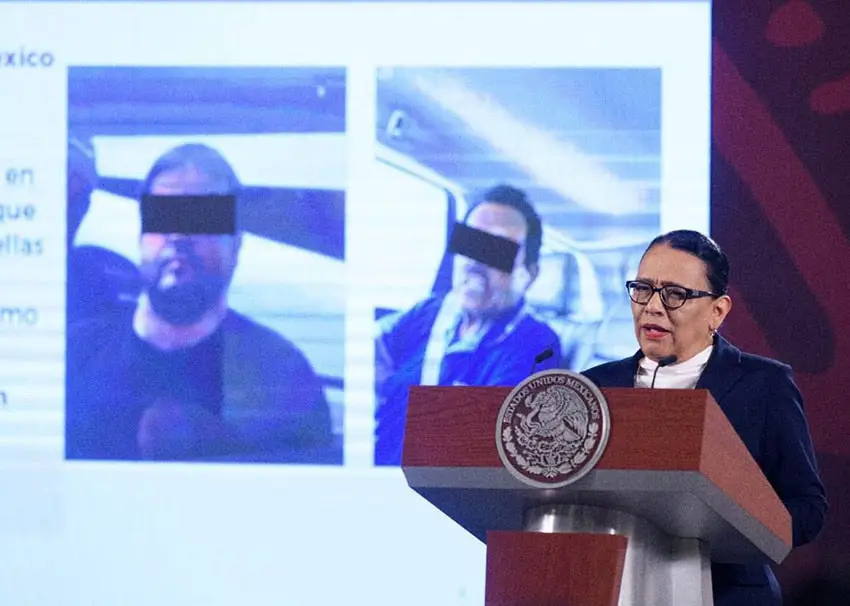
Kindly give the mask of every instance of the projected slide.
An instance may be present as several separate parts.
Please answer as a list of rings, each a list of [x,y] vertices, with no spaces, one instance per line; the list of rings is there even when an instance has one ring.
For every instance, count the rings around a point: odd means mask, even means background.
[[[0,604],[51,606],[252,605],[472,606],[484,603],[484,545],[408,488],[401,463],[410,386],[514,385],[538,370],[560,367],[578,370],[630,355],[637,349],[625,287],[647,242],[664,230],[709,228],[710,6],[709,0],[490,2],[271,2],[9,2],[0,4],[0,398]]]

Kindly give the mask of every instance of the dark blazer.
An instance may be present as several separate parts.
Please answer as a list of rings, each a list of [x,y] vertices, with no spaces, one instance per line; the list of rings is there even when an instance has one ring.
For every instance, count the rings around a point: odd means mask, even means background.
[[[708,389],[735,429],[791,514],[794,547],[813,541],[821,531],[828,508],[824,488],[819,476],[808,425],[804,415],[802,397],[794,381],[791,367],[774,360],[742,352],[718,335],[714,349],[695,388]],[[781,604],[781,594],[775,577],[768,566],[759,564],[741,565],[712,562],[712,579],[716,606],[772,606]],[[642,352],[638,351],[633,357],[593,367],[582,374],[601,387],[633,387]]]

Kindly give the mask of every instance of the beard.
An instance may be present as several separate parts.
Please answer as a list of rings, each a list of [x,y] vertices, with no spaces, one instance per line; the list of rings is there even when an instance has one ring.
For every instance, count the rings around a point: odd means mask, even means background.
[[[174,259],[171,255],[148,262],[142,262],[141,271],[145,284],[145,288],[153,311],[159,317],[170,324],[178,326],[186,326],[194,324],[216,306],[229,281],[226,277],[206,270],[200,258],[191,251],[181,251],[186,257],[186,261],[193,269],[193,277],[187,281],[162,287],[163,276],[169,263]]]

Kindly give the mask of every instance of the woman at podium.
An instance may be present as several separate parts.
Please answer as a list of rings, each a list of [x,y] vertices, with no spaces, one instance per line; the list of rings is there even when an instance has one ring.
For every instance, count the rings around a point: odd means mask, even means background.
[[[801,397],[789,365],[741,351],[717,333],[733,304],[727,292],[730,268],[726,255],[712,239],[692,230],[677,230],[655,238],[644,253],[635,279],[626,282],[640,351],[629,358],[596,366],[582,373],[601,387],[643,387],[687,389],[707,389],[722,409],[791,515],[794,547],[813,541],[820,533],[828,507],[818,469]],[[712,563],[712,581],[715,606],[780,606],[781,594],[776,578],[768,566]]]

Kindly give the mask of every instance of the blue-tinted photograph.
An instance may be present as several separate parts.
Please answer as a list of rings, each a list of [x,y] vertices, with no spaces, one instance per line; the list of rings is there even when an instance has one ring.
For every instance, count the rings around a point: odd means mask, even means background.
[[[332,465],[343,464],[345,293],[346,74],[343,68],[176,68],[72,67],[68,75],[66,458],[104,460],[256,462]]]
[[[384,198],[397,201],[397,214],[416,214],[416,228],[406,236],[415,246],[393,248],[400,264],[408,263],[412,277],[376,305],[375,380],[376,415],[375,465],[400,464],[409,388],[414,385],[514,386],[534,372],[557,367],[577,371],[633,354],[636,348],[625,281],[633,276],[642,250],[660,231],[661,191],[661,69],[515,68],[432,69],[386,67],[377,72],[376,156],[385,174]]]

